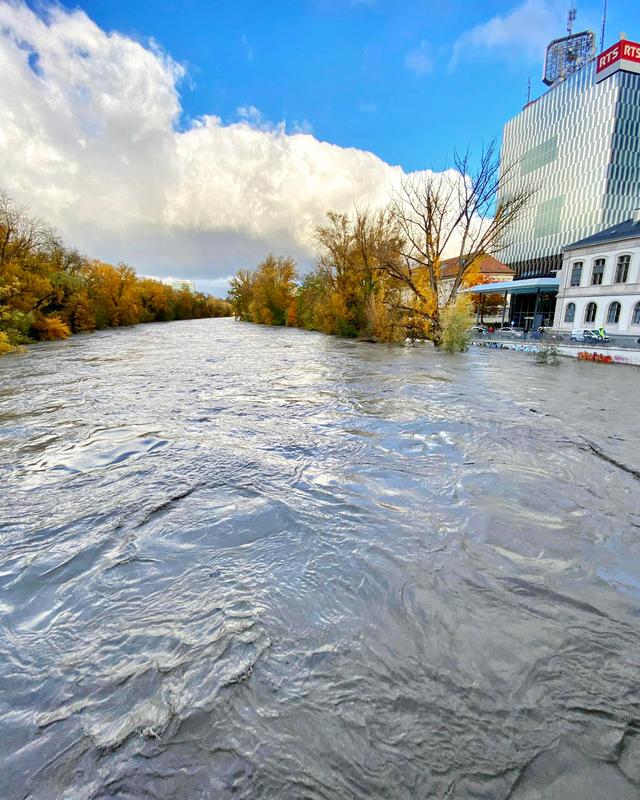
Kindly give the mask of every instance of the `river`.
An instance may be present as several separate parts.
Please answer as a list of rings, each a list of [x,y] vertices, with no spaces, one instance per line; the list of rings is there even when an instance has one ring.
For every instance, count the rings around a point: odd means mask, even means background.
[[[563,360],[559,367],[543,366],[526,354],[476,350],[452,357],[425,346],[401,348],[350,341],[297,330],[269,329],[230,320],[203,320],[120,329],[37,346],[0,360],[1,481],[0,652],[0,796],[5,800],[272,798],[280,800],[374,798],[625,800],[640,797],[640,370]]]

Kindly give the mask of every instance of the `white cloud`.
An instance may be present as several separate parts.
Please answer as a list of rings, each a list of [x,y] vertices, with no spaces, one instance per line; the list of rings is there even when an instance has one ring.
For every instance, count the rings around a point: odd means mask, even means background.
[[[312,252],[312,231],[328,209],[351,209],[355,200],[375,207],[384,203],[390,187],[402,178],[401,168],[389,166],[370,152],[335,146],[313,138],[307,121],[294,123],[294,134],[288,134],[283,123],[269,123],[253,105],[238,108],[238,122],[226,125],[214,115],[203,116],[184,131],[176,128],[181,109],[178,88],[185,71],[153,43],[147,46],[117,33],[105,33],[82,12],[51,7],[42,18],[22,3],[0,2],[0,161],[2,186],[59,228],[66,241],[93,255],[112,260],[124,259],[146,273],[179,275],[216,281],[257,260],[270,249],[309,259]]]
[[[246,34],[243,34],[240,41],[245,51],[246,57],[249,62],[253,61],[254,56],[254,52],[252,47],[248,40]]]
[[[485,23],[478,25],[462,34],[454,44],[450,66],[454,67],[468,55],[477,56],[479,51],[489,51],[509,60],[541,61],[546,45],[554,38],[564,35],[566,16],[566,2],[563,7],[555,0],[526,0],[505,15],[497,15]]]
[[[432,71],[433,67],[433,60],[430,54],[430,49],[426,40],[421,40],[419,47],[409,52],[405,57],[405,66],[419,77],[422,77]]]
[[[239,106],[236,110],[236,114],[239,120],[255,130],[259,130],[265,132],[274,132],[285,133],[286,129],[286,121],[282,121],[275,123],[265,118],[262,112],[256,107],[252,105]]]

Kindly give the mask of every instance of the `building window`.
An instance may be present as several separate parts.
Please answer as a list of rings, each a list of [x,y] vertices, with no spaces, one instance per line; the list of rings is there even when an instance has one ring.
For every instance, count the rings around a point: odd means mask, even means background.
[[[621,305],[618,301],[613,301],[609,306],[607,317],[607,324],[618,324],[620,316],[621,309]]]
[[[595,259],[592,272],[592,278],[591,285],[600,285],[603,283],[603,279],[605,264],[605,259]]]
[[[587,304],[585,314],[585,323],[594,323],[596,318],[597,306],[595,302],[591,302]]]
[[[572,267],[571,275],[570,286],[579,286],[581,281],[581,277],[583,262],[575,262]]]
[[[640,302],[639,302],[635,304],[632,320],[632,324],[636,325],[640,325]]]
[[[628,275],[630,262],[630,255],[623,255],[618,257],[617,261],[615,277],[615,283],[626,283],[628,279]]]
[[[575,316],[575,303],[569,303],[566,308],[564,321],[567,323],[573,323]]]

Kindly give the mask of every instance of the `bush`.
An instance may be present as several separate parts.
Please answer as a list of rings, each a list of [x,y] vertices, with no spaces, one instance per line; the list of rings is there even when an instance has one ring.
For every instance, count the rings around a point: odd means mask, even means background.
[[[558,347],[552,343],[547,343],[542,345],[541,345],[536,355],[537,363],[557,365],[559,364],[559,354]]]
[[[10,343],[8,335],[4,331],[0,331],[0,355],[7,354],[5,353],[11,352],[16,348]]]
[[[40,317],[35,320],[32,326],[37,339],[47,341],[67,338],[71,335],[71,331],[68,325],[58,316],[52,316],[50,317]]]
[[[454,302],[446,306],[441,315],[442,334],[441,343],[443,348],[449,353],[467,351],[472,321],[471,317],[472,303],[470,297],[465,294],[459,294]]]

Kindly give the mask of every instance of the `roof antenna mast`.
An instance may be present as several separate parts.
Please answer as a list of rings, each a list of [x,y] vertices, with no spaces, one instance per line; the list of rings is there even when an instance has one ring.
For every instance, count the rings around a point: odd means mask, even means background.
[[[606,21],[607,15],[607,0],[604,0],[603,17],[602,21],[601,44],[600,50],[604,52],[605,42]]]
[[[573,24],[575,21],[577,14],[575,7],[575,3],[573,1],[571,7],[568,13],[567,24],[567,31],[570,36],[573,31]]]

